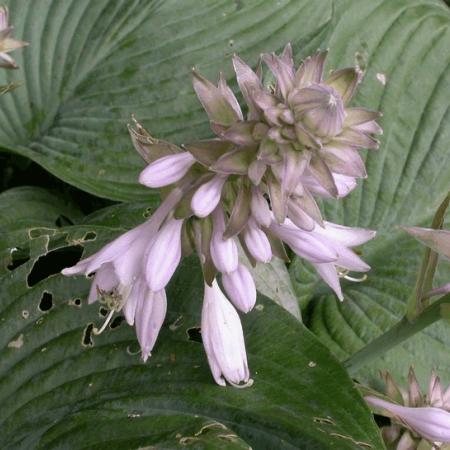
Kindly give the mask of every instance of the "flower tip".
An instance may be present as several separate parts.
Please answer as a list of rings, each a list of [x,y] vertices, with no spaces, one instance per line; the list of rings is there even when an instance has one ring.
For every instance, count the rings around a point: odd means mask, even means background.
[[[149,357],[151,357],[151,353],[149,349],[142,349],[141,352],[141,358],[145,364]]]

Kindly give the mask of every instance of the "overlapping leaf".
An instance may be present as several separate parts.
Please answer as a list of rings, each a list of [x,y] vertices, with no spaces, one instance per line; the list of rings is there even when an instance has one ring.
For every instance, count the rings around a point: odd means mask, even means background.
[[[388,329],[405,313],[405,302],[413,288],[423,249],[409,237],[399,232],[395,225],[429,225],[434,212],[450,188],[450,154],[448,144],[450,140],[450,99],[447,94],[450,84],[450,54],[447,49],[450,38],[450,11],[444,3],[437,1],[376,1],[338,2],[333,31],[330,38],[331,63],[340,66],[357,62],[366,73],[355,102],[383,112],[382,125],[384,129],[380,151],[368,153],[366,160],[369,178],[345,200],[326,205],[326,216],[333,221],[378,229],[379,236],[363,250],[363,256],[373,268],[366,283],[345,285],[346,303],[338,305],[333,297],[324,295],[325,289],[308,270],[305,274],[310,290],[302,286],[302,268],[297,261],[290,270],[306,302],[316,297],[311,306],[310,324],[314,332],[340,357],[344,359]],[[360,380],[378,380],[378,370],[392,369],[399,378],[405,379],[409,365],[414,365],[423,382],[428,379],[432,368],[436,368],[446,382],[450,382],[450,368],[447,351],[450,340],[450,327],[440,322],[359,372]],[[450,279],[449,265],[442,267],[442,279]]]
[[[317,339],[293,317],[271,301],[260,297],[254,311],[243,318],[254,385],[249,389],[219,388],[212,380],[200,340],[198,328],[202,294],[202,276],[192,259],[185,261],[168,289],[169,313],[152,356],[147,364],[141,362],[133,329],[117,318],[101,336],[91,334],[92,325],[103,322],[105,311],[99,303],[87,307],[85,302],[89,281],[83,278],[65,278],[55,272],[75,254],[80,258],[80,249],[90,253],[121,232],[123,222],[130,226],[140,222],[148,214],[147,205],[119,205],[97,213],[82,225],[42,231],[25,240],[30,252],[30,260],[12,270],[2,266],[0,280],[0,400],[0,444],[2,448],[140,448],[144,447],[177,448],[314,448],[382,448],[377,429],[368,410],[344,370]]]
[[[288,41],[301,44],[303,56],[319,45],[331,17],[332,0],[266,2],[258,0],[234,1],[191,0],[187,1],[125,0],[86,0],[42,1],[24,0],[8,2],[16,35],[30,42],[30,47],[15,56],[21,67],[20,71],[0,73],[0,83],[16,80],[24,81],[22,88],[9,95],[0,98],[0,141],[2,147],[29,157],[60,178],[82,189],[101,196],[119,200],[145,199],[145,190],[137,184],[137,175],[143,165],[134,153],[126,132],[126,124],[133,112],[156,136],[169,138],[177,143],[209,135],[206,118],[191,86],[191,68],[195,65],[203,72],[215,78],[224,67],[231,74],[231,56],[235,51],[255,61],[261,51],[278,49]]]

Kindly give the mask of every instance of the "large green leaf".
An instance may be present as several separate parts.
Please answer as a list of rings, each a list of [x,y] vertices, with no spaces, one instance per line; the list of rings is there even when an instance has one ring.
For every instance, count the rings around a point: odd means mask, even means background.
[[[345,200],[325,204],[327,219],[341,223],[379,229],[378,238],[363,248],[363,257],[372,267],[368,281],[360,284],[343,282],[346,301],[340,305],[309,268],[297,261],[290,267],[294,282],[304,306],[311,300],[309,323],[312,329],[338,357],[345,359],[398,321],[405,312],[405,302],[412,291],[424,248],[397,229],[397,225],[430,225],[432,215],[450,188],[449,166],[450,116],[449,109],[450,65],[450,9],[440,1],[410,1],[371,0],[338,2],[330,41],[331,65],[352,64],[356,59],[365,71],[365,78],[353,103],[382,111],[385,116],[380,120],[384,130],[380,151],[368,153],[366,160],[369,178]],[[432,326],[403,345],[399,346],[358,373],[360,380],[374,382],[380,369],[392,369],[398,378],[406,378],[409,365],[414,365],[423,382],[429,379],[431,368],[435,367],[446,382],[450,382],[450,366],[448,356],[450,329],[444,322]],[[450,279],[449,265],[443,267],[442,279]]]
[[[15,35],[30,42],[30,47],[14,53],[21,67],[20,71],[1,71],[0,82],[23,80],[25,85],[13,93],[0,97],[0,141],[3,148],[29,157],[63,180],[96,195],[119,200],[144,199],[147,193],[137,182],[137,175],[143,164],[133,150],[125,127],[133,112],[157,137],[166,137],[177,142],[209,135],[206,116],[195,96],[191,84],[191,69],[194,65],[208,76],[217,77],[219,70],[225,69],[231,75],[231,54],[236,51],[255,62],[260,52],[278,49],[288,41],[298,44],[304,56],[318,46],[331,18],[332,0],[267,2],[259,0],[234,1],[194,0],[180,1],[124,0],[63,0],[59,1],[43,0],[8,1]]]
[[[297,320],[273,302],[260,297],[255,310],[243,318],[249,358],[254,385],[248,389],[221,388],[214,384],[202,347],[197,337],[202,295],[202,276],[192,258],[185,261],[168,289],[169,313],[152,356],[147,364],[141,363],[133,328],[117,320],[100,337],[89,334],[92,324],[100,324],[104,319],[101,304],[88,306],[85,302],[89,281],[83,278],[65,278],[55,272],[74,255],[74,248],[84,248],[88,255],[122,231],[122,222],[128,227],[140,222],[147,213],[147,205],[119,205],[95,214],[85,224],[44,232],[15,245],[30,247],[30,260],[11,271],[2,265],[0,272],[0,402],[0,447],[9,449],[36,448],[54,449],[147,448],[189,448],[322,449],[384,448],[368,410],[345,371],[318,340]]]

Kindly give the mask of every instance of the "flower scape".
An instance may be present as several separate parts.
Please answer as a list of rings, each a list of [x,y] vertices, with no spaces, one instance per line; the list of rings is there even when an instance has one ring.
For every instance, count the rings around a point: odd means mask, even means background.
[[[193,70],[193,87],[208,116],[215,138],[191,142],[180,147],[166,141],[153,138],[137,121],[129,130],[135,148],[149,164],[140,174],[139,181],[148,188],[160,189],[162,203],[146,222],[120,236],[93,255],[64,270],[63,275],[95,274],[89,296],[90,303],[100,299],[110,308],[109,319],[116,311],[123,311],[128,324],[134,325],[144,361],[149,357],[165,317],[167,302],[165,290],[182,257],[194,253],[199,257],[204,279],[204,295],[201,326],[202,339],[214,379],[220,385],[249,386],[252,382],[248,367],[242,326],[236,308],[245,314],[255,306],[256,288],[250,271],[239,259],[239,245],[252,265],[267,263],[274,257],[289,261],[285,246],[312,265],[341,301],[344,297],[340,285],[340,277],[360,282],[348,272],[368,272],[369,266],[351,249],[373,239],[375,231],[348,227],[324,221],[315,198],[342,198],[356,188],[356,180],[367,176],[364,163],[359,153],[361,148],[378,149],[379,143],[374,136],[383,132],[376,121],[380,113],[357,107],[348,107],[361,79],[362,73],[356,68],[337,69],[325,77],[324,68],[327,51],[320,51],[308,58],[296,69],[293,62],[292,49],[288,43],[281,55],[263,53],[258,69],[254,71],[236,55],[232,58],[237,81],[248,111],[245,117],[234,94],[221,73],[217,86]],[[274,83],[263,83],[263,63],[269,69]]]

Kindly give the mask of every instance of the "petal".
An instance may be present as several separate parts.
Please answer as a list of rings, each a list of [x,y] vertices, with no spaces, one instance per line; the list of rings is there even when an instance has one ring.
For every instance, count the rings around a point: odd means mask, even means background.
[[[315,232],[327,237],[331,240],[339,243],[345,246],[350,247],[358,246],[367,242],[375,237],[377,231],[361,228],[353,227],[349,227],[329,222],[324,222],[324,228],[316,227]]]
[[[294,84],[294,72],[293,67],[289,64],[283,59],[279,57],[272,53],[273,54],[265,54],[262,56],[263,60],[267,65],[275,77],[277,81],[277,89],[279,89],[282,96],[286,101],[288,95],[292,89]]]
[[[355,92],[361,77],[361,73],[357,69],[353,68],[346,68],[332,72],[325,82],[329,86],[336,90],[342,99],[345,105],[349,103],[352,97]]]
[[[300,66],[295,75],[295,87],[300,88],[306,87],[314,83],[322,83],[322,77],[325,60],[329,51],[320,51],[312,56],[306,58],[305,60]]]
[[[230,101],[228,92],[223,89],[223,87],[216,87],[208,80],[194,70],[193,73],[193,87],[199,99],[207,113],[210,120],[222,125],[229,126],[235,122],[243,119],[242,115],[237,113],[234,101]]]
[[[255,102],[253,96],[254,92],[262,90],[262,86],[259,78],[253,70],[241,59],[237,55],[233,55],[233,64],[239,86],[245,101],[247,103],[249,110],[248,120],[257,120],[260,116],[259,108]]]
[[[181,257],[181,229],[183,224],[183,220],[171,219],[165,223],[156,236],[154,243],[148,252],[146,263],[146,279],[150,289],[157,292],[165,288],[179,264]]]
[[[342,291],[338,274],[334,263],[326,263],[322,264],[312,263],[312,264],[326,284],[331,287],[336,294],[340,301],[343,301],[344,299]]]

